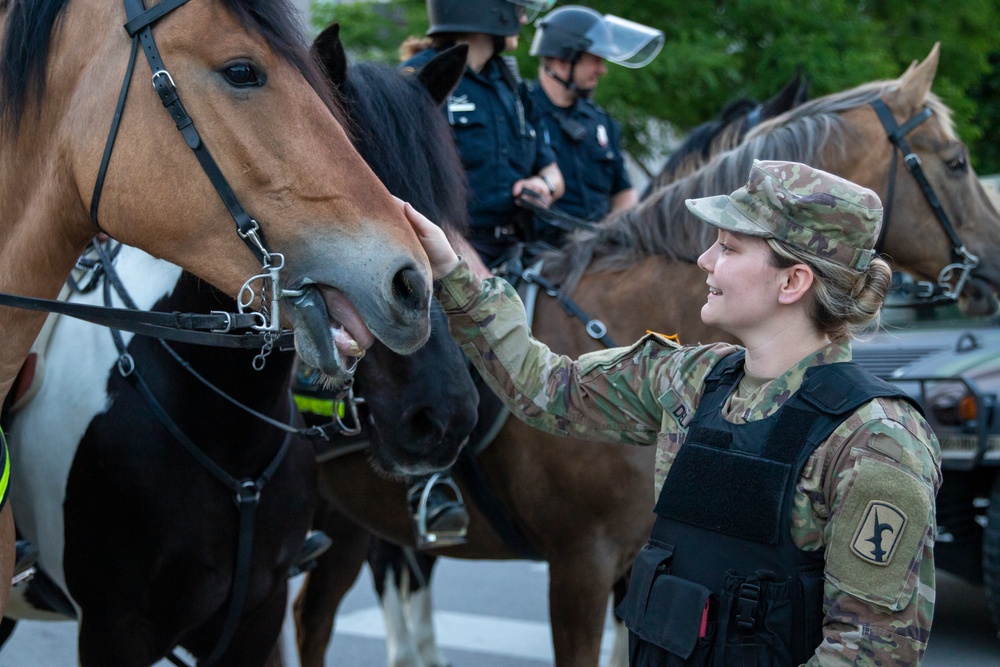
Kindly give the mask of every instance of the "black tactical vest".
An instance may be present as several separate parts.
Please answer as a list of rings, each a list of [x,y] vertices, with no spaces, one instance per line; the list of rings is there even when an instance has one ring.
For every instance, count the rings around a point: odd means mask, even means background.
[[[811,453],[853,412],[876,397],[910,398],[851,362],[810,367],[801,388],[770,418],[744,424],[731,424],[722,417],[723,405],[743,375],[743,352],[725,357],[706,378],[704,393],[687,434],[662,488],[655,510],[657,516],[649,542],[635,558],[627,597],[615,611],[630,630],[630,666],[794,667],[807,661],[821,642],[824,552],[800,550],[790,539],[791,513],[796,484]]]

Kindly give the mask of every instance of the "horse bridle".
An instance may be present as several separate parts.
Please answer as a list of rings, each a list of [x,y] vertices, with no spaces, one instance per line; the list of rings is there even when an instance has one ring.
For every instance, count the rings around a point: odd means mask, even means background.
[[[280,329],[279,301],[283,297],[299,297],[303,290],[288,290],[281,287],[280,273],[284,266],[284,255],[271,251],[260,226],[244,209],[213,158],[180,100],[173,79],[164,66],[152,34],[154,23],[189,0],[165,0],[147,10],[141,0],[124,0],[127,20],[124,27],[132,42],[130,56],[95,183],[90,210],[91,219],[99,231],[98,212],[101,196],[130,84],[138,51],[141,46],[151,70],[153,87],[235,222],[239,236],[262,265],[262,271],[245,281],[237,297],[237,314],[214,310],[210,314],[162,313],[72,303],[0,292],[0,306],[61,314],[126,331],[173,341],[233,348],[259,348],[263,358],[273,349],[292,349],[292,333]],[[259,297],[253,285],[260,280],[259,311],[250,309]],[[236,330],[250,330],[236,335]]]
[[[911,148],[904,137],[933,115],[932,108],[926,107],[901,125],[897,123],[890,109],[880,98],[870,103],[885,130],[889,140],[893,145],[892,160],[889,172],[889,181],[884,209],[883,222],[877,246],[881,246],[881,242],[885,238],[891,215],[898,158],[902,153],[905,167],[912,174],[952,245],[952,254],[955,262],[947,265],[940,271],[937,284],[926,281],[916,281],[916,297],[922,301],[939,302],[949,302],[957,299],[972,271],[979,263],[979,258],[971,253],[962,242],[923,171],[920,158]]]

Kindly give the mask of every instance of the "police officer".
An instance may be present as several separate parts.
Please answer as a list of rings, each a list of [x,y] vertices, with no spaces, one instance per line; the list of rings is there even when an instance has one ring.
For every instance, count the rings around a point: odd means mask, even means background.
[[[590,221],[602,219],[609,211],[634,206],[639,198],[627,175],[620,145],[620,129],[605,110],[591,100],[601,75],[607,74],[606,62],[610,61],[630,68],[639,68],[649,63],[663,47],[663,32],[580,6],[566,6],[556,9],[538,21],[529,54],[540,58],[537,83],[529,87],[533,110],[548,133],[566,184],[566,192],[557,205],[558,210],[574,217]],[[536,220],[539,237],[556,245],[563,232],[541,220]]]
[[[418,69],[443,49],[455,44],[468,44],[467,70],[444,106],[469,182],[470,242],[486,264],[493,264],[525,235],[523,210],[517,206],[517,201],[527,189],[532,191],[534,204],[547,207],[564,192],[564,181],[545,136],[534,127],[525,105],[525,92],[513,59],[501,57],[502,52],[515,48],[522,25],[534,19],[539,11],[552,5],[555,0],[427,0],[431,46],[403,63],[404,68]]]
[[[524,97],[526,93],[513,60],[501,56],[502,52],[516,48],[521,27],[553,4],[555,0],[427,0],[430,44],[404,62],[403,69],[418,70],[442,50],[459,43],[468,45],[467,68],[444,108],[453,131],[469,184],[470,245],[463,239],[455,239],[456,245],[482,278],[490,274],[489,269],[534,229],[527,211],[517,205],[518,197],[531,196],[534,205],[546,208],[565,191],[563,179],[544,134],[536,130],[527,111]],[[469,517],[457,489],[447,472],[411,480],[408,493],[418,547],[443,546],[463,543]]]
[[[628,347],[586,354],[576,361],[556,354],[530,336],[520,299],[499,277],[482,284],[461,262],[438,229],[408,206],[403,208],[427,251],[453,334],[460,344],[477,348],[470,358],[491,377],[515,414],[552,433],[657,446],[656,519],[650,541],[635,558],[627,597],[616,611],[630,630],[630,664],[637,665],[808,665],[919,665],[927,644],[934,607],[934,498],[941,481],[939,446],[933,432],[909,398],[851,362],[850,338],[874,324],[891,282],[891,269],[874,251],[883,211],[876,193],[828,173],[798,163],[755,161],[745,186],[728,195],[686,201],[692,213],[718,229],[718,239],[697,261],[706,274],[707,296],[701,319],[736,336],[746,347],[722,343],[682,347],[655,333]]]

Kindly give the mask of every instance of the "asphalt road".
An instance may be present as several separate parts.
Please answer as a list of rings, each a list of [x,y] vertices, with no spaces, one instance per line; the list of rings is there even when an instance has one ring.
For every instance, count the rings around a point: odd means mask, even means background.
[[[544,565],[526,562],[477,562],[442,559],[439,563],[432,588],[436,609],[435,623],[439,645],[454,667],[538,667],[552,664],[552,651],[548,635],[546,590],[547,570]],[[924,667],[1000,667],[1000,642],[989,618],[982,588],[972,587],[947,574],[940,574],[935,624]],[[327,650],[328,665],[348,667],[380,667],[386,663],[383,623],[375,601],[370,575],[365,571],[343,604],[338,621],[338,633]],[[75,667],[75,623],[22,622],[0,654],[0,667]],[[164,660],[156,667],[170,667]]]

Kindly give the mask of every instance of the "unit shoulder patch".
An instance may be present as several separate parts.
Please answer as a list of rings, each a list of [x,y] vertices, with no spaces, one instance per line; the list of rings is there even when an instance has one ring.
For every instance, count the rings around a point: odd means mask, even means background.
[[[906,513],[889,502],[878,500],[871,500],[862,515],[850,547],[853,554],[865,561],[878,566],[888,566],[891,562],[907,523]]]

